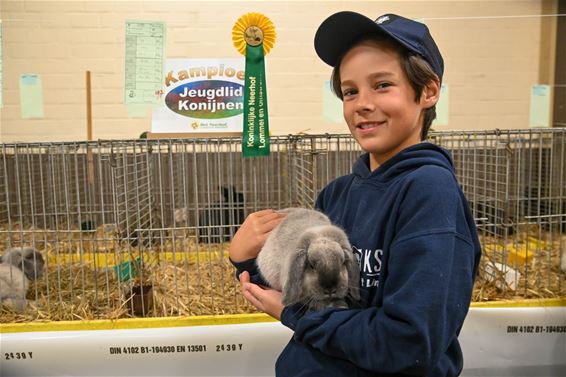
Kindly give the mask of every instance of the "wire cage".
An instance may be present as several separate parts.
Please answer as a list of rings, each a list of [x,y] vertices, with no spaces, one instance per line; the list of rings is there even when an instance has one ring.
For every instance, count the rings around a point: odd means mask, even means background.
[[[292,135],[272,138],[270,157],[242,159],[240,138],[129,140],[67,143],[21,143],[0,145],[0,239],[3,253],[10,248],[29,246],[38,250],[45,260],[41,274],[20,297],[26,303],[25,310],[16,310],[4,301],[0,309],[1,322],[27,321],[39,319],[68,320],[138,316],[166,316],[241,313],[255,310],[240,297],[233,269],[227,258],[230,239],[248,214],[264,208],[312,207],[319,191],[332,179],[350,172],[353,163],[362,152],[350,135]],[[481,237],[484,254],[474,293],[474,301],[540,297],[563,297],[566,290],[560,264],[565,259],[566,129],[469,132],[435,132],[429,138],[452,153],[459,181],[470,203]]]
[[[452,151],[459,180],[468,200],[481,236],[483,255],[478,283],[473,298],[479,301],[495,295],[502,298],[536,298],[565,296],[566,286],[566,129],[558,129],[502,131],[498,130],[473,133],[454,132],[432,134],[432,141]]]
[[[28,309],[26,313],[15,313],[6,305],[2,305],[2,319],[8,321],[46,318],[60,320],[125,317],[134,315],[157,316],[239,313],[253,310],[237,293],[238,286],[226,254],[230,239],[248,214],[263,208],[284,208],[292,205],[287,138],[272,138],[271,157],[256,159],[241,159],[241,140],[235,138],[180,140],[141,140],[58,143],[5,144],[1,146],[2,156],[0,174],[0,237],[3,253],[11,248],[30,246],[40,251],[45,259],[44,273],[27,291]]]

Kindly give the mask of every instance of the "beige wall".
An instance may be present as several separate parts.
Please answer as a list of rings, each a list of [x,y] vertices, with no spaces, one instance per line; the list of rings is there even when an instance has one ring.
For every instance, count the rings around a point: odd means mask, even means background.
[[[173,58],[239,57],[231,42],[231,29],[239,15],[252,11],[264,13],[274,22],[278,35],[276,45],[268,56],[268,84],[271,134],[347,132],[345,124],[326,124],[322,117],[322,84],[329,78],[330,68],[318,60],[313,48],[313,37],[318,24],[331,13],[341,10],[354,10],[372,17],[388,12],[425,20],[442,51],[446,65],[445,81],[450,91],[450,125],[434,128],[460,130],[528,127],[531,84],[552,82],[552,44],[546,42],[555,21],[548,17],[508,17],[541,14],[555,8],[556,1],[342,1],[338,2],[286,1],[256,2],[172,1],[30,1],[0,0],[0,17],[3,21],[4,85],[4,106],[0,111],[0,141],[61,141],[86,139],[86,104],[85,71],[92,71],[93,123],[93,138],[134,138],[151,127],[151,114],[141,119],[130,118],[123,103],[124,61],[124,22],[128,19],[161,20],[167,23],[166,57]],[[19,75],[23,73],[36,73],[42,76],[45,118],[37,120],[23,120],[20,112]],[[475,18],[487,15],[494,18]]]

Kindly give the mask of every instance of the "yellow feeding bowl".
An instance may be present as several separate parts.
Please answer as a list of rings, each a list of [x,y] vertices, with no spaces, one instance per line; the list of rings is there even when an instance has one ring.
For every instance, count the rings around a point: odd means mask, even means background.
[[[531,262],[534,256],[533,249],[528,246],[524,244],[519,244],[517,245],[508,245],[507,252],[508,250],[507,259],[507,264],[511,266],[521,266]]]

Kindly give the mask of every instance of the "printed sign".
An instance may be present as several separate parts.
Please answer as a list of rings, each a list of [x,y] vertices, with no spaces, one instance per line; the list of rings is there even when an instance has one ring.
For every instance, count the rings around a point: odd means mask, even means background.
[[[164,80],[164,92],[161,99],[161,105],[153,111],[152,133],[187,133],[242,132],[244,104],[244,59],[168,59],[166,65],[166,70]]]

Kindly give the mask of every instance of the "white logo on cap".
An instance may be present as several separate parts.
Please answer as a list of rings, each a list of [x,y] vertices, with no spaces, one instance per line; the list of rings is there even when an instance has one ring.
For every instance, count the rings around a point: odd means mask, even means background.
[[[382,24],[384,22],[389,20],[389,16],[383,16],[379,17],[376,21],[377,24]]]

